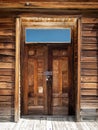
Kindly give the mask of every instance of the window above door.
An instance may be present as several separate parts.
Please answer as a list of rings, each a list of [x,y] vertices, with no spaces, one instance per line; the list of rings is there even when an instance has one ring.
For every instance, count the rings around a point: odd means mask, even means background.
[[[70,28],[58,29],[47,29],[39,28],[41,29],[31,28],[26,28],[25,31],[25,43],[71,43],[71,30]]]
[[[76,24],[77,20],[76,18],[49,18],[39,17],[41,18],[37,17],[32,17],[34,18],[22,18],[23,34],[24,43],[26,44],[41,43],[64,43],[68,44],[72,43],[73,38],[73,34],[74,28]]]

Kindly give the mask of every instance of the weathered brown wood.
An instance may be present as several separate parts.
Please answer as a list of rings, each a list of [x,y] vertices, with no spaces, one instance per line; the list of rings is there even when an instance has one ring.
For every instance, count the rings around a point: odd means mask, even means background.
[[[82,82],[89,83],[87,82],[92,83],[98,83],[98,77],[96,76],[81,76],[81,82]]]
[[[8,69],[6,68],[12,69],[16,68],[15,67],[14,63],[6,63],[0,62],[0,69],[3,68]]]
[[[98,90],[81,90],[81,95],[89,95],[87,96],[91,95],[96,96],[98,95]]]
[[[19,119],[20,117],[20,19],[18,18],[16,18],[16,47],[15,58],[16,56],[15,65],[15,99],[14,103],[15,107],[15,113],[14,114],[15,118],[14,119],[16,123]]]
[[[5,76],[3,75],[7,76],[10,76],[15,74],[14,70],[12,69],[0,69],[0,76]]]
[[[47,15],[45,11],[44,17],[51,16],[50,20],[51,19],[53,18],[54,20],[54,24],[51,22],[49,23],[49,18],[46,18],[50,26],[49,28],[55,26],[55,29],[57,26],[62,27],[67,27],[67,23],[68,27],[75,24],[72,23],[72,19],[70,20],[69,18],[70,23],[69,25],[67,21],[66,26],[63,20],[65,20],[61,18],[60,11],[58,20],[56,20],[53,17],[58,17],[58,15],[56,11],[55,12],[56,15],[50,15],[49,8],[51,8],[51,13],[52,11],[52,7],[56,9],[60,6],[59,11],[62,7],[62,9],[77,9],[81,8],[81,9],[85,8],[85,13],[85,18],[84,19],[81,12],[82,21],[81,30],[82,35],[80,39],[79,42],[82,41],[80,52],[81,52],[81,62],[79,63],[81,67],[81,94],[80,99],[79,99],[81,103],[85,103],[85,105],[82,110],[84,110],[87,103],[92,103],[88,106],[90,107],[89,109],[93,107],[90,105],[93,103],[97,106],[98,95],[97,91],[98,87],[98,77],[97,79],[98,73],[97,73],[98,68],[97,63],[98,65],[98,57],[97,59],[98,53],[97,55],[98,47],[98,40],[97,36],[98,30],[98,20],[96,11],[94,6],[91,7],[92,3],[86,3],[85,7],[81,7],[85,4],[81,2],[81,5],[75,3],[69,6],[68,8],[68,2],[67,5],[58,5],[62,3],[58,2],[54,5],[51,2],[48,8],[49,9],[45,9],[48,5],[41,3],[37,3],[37,6],[35,7],[34,8],[40,8],[34,10],[34,14],[30,14],[29,11],[31,11],[29,9],[30,7],[33,11],[33,6],[29,7],[25,7],[27,8],[22,10],[24,11],[28,10],[28,13],[22,15],[25,16],[32,15],[33,17],[35,16],[39,16],[39,18],[37,18],[37,21],[41,19],[40,15],[42,15],[42,12],[40,13],[35,12],[41,10],[40,7],[46,10],[47,10]],[[10,90],[9,89],[13,91],[12,97],[13,97],[15,91],[14,90],[13,92],[15,86],[14,82],[14,76],[15,76],[14,72],[11,71],[15,69],[15,58],[16,60],[15,51],[16,47],[15,46],[15,37],[16,35],[14,31],[15,31],[15,20],[16,14],[19,14],[21,12],[21,9],[18,10],[17,8],[18,13],[14,11],[15,15],[12,16],[9,12],[5,16],[5,11],[2,15],[3,10],[0,15],[2,18],[0,18],[0,71],[0,77],[1,75],[0,82],[0,90],[3,89],[5,94],[7,93],[6,90]],[[75,86],[76,88],[77,78],[77,46],[79,43],[77,44],[76,45],[77,41],[74,41],[75,45],[74,52],[75,52],[74,59],[75,64],[73,70],[74,68],[74,80]],[[67,99],[65,99],[64,95],[60,95],[58,94],[54,96],[54,105],[58,105],[61,99],[64,105],[65,103],[67,106]],[[37,97],[38,95],[38,102],[42,107],[42,105],[44,101],[43,96],[40,94],[36,94]],[[36,22],[34,23],[34,27],[38,26],[44,27],[44,24],[48,26],[47,22],[43,22],[38,23],[39,25],[37,26]],[[32,24],[32,20],[29,20],[29,17],[27,21],[23,21],[24,26],[26,26],[26,22],[28,22],[28,26],[33,26]],[[31,111],[32,111],[32,104],[34,100],[35,99],[31,99],[27,102],[29,102],[29,106]],[[54,106],[54,114],[56,111],[56,115],[59,109],[61,112],[61,108],[57,108],[57,110]],[[88,15],[88,11],[86,11],[87,8],[91,9],[91,8],[95,9],[90,11]],[[29,58],[34,59],[34,57],[31,50],[30,55],[32,56]],[[13,106],[9,109],[13,108],[14,99],[13,101],[13,98],[10,102],[10,99],[8,105],[11,101]],[[8,15],[9,14],[11,15],[8,17],[14,17],[12,18],[4,18],[4,17]],[[9,116],[13,118],[13,114],[9,113]],[[61,83],[62,85],[62,76],[60,76]],[[22,7],[23,9],[24,4],[25,3],[20,3],[23,5]],[[97,6],[98,2],[93,4]],[[72,28],[70,29],[74,30],[74,33],[76,33],[72,26]],[[76,11],[78,15],[80,11]],[[32,86],[29,86],[31,92],[31,90]],[[93,100],[87,100],[91,98],[91,96]],[[86,112],[82,114],[86,116]],[[16,2],[15,4],[14,3],[15,7],[17,6]],[[98,107],[96,107],[94,109],[95,111]],[[4,98],[3,101],[5,100],[6,102],[6,98]],[[87,6],[88,4],[90,4],[88,8]],[[24,44],[22,40],[21,44]],[[66,91],[68,91],[68,88],[66,88]],[[65,12],[61,10],[61,12],[63,12],[64,13]],[[41,71],[39,66],[39,71]],[[36,2],[33,4],[36,5]],[[87,19],[86,15],[87,16],[89,17]],[[33,78],[31,77],[30,81]],[[36,96],[32,94],[31,93],[34,97]],[[44,75],[44,79],[45,81],[45,77]],[[80,109],[82,108],[80,105]],[[91,116],[90,114],[89,112],[89,116]],[[76,39],[78,38],[73,37]],[[72,17],[74,17],[76,16],[72,16]],[[38,112],[37,109],[36,112]],[[6,115],[5,112],[4,115]],[[67,16],[70,17],[71,17],[71,16]],[[58,22],[57,24],[55,23]]]
[[[13,43],[9,43],[7,44],[3,42],[5,41],[1,42],[0,43],[0,49],[6,49],[4,48],[9,49],[15,49],[14,41]]]
[[[83,32],[82,36],[87,37],[97,37],[97,31],[91,31],[93,30],[89,31],[83,31]]]
[[[13,7],[11,3],[1,3],[0,6],[1,9],[25,9],[40,8],[53,8],[58,9],[56,8],[65,9],[97,9],[98,7],[98,2],[30,2],[30,5],[28,6],[25,5],[25,3],[13,3]]]
[[[81,56],[88,57],[97,57],[98,55],[98,51],[94,50],[91,51],[87,50],[85,52],[85,50],[81,52]]]
[[[10,102],[14,99],[13,98],[12,96],[0,96],[0,102]],[[6,112],[5,111],[5,113],[6,113]]]
[[[98,101],[97,103],[98,97],[98,65],[98,52],[97,54],[98,46],[97,44],[98,40],[97,38],[98,34],[98,18],[88,18],[84,17],[86,18],[82,18],[82,24],[83,31],[82,36],[83,36],[81,57],[81,113],[80,113],[82,117],[91,119],[89,118],[93,117],[93,118],[97,117],[96,109],[98,108]]]
[[[96,69],[96,71],[98,67],[98,63],[96,62],[93,63],[91,62],[86,63],[88,62],[85,63],[84,61],[82,64],[81,62],[81,68],[84,69],[84,68],[87,69]]]
[[[98,102],[97,104],[95,103],[81,103],[81,109],[97,109],[98,107]]]
[[[0,49],[0,55],[6,55],[11,56],[15,56],[15,50],[6,49],[4,50]]]
[[[7,63],[14,63],[15,62],[15,58],[16,57],[12,56],[0,55],[0,62]]]
[[[38,91],[38,65],[37,60],[34,60],[34,94],[37,95]],[[34,105],[37,105],[37,97],[35,97],[34,101]]]
[[[13,95],[14,91],[12,90],[0,90],[0,95]],[[4,103],[4,102],[3,101],[3,103]],[[10,101],[10,103],[11,103],[11,102]]]
[[[85,23],[82,25],[82,30],[85,31],[89,31],[93,32],[93,31],[97,32],[98,30],[98,23],[94,24],[96,23],[89,23],[91,24]]]
[[[94,64],[92,63],[96,62],[97,63],[98,62],[98,58],[96,57],[81,57],[81,62],[90,63]]]
[[[77,56],[78,54],[78,62],[77,60],[78,64],[77,62],[78,66],[77,70],[78,68],[77,73],[78,73],[77,76],[77,90],[76,103],[76,118],[78,122],[80,119],[80,94],[81,94],[80,90],[81,84],[80,86],[81,78],[80,74],[81,72],[80,67],[80,63],[81,57],[80,59],[81,53],[81,19],[79,19],[78,22],[78,49],[77,54],[78,52]]]
[[[81,83],[81,88],[83,88],[86,89],[84,88],[91,89],[98,89],[98,83]]]
[[[0,82],[14,82],[15,78],[12,76],[0,76]]]
[[[22,55],[25,55],[24,60],[24,68],[23,69],[24,77],[23,82],[24,80],[24,84],[23,88],[24,86],[23,91],[24,89],[23,94],[23,100],[24,104],[23,108],[24,106],[23,113],[26,114],[28,113],[28,103],[27,105],[28,101],[28,76],[27,78],[28,72],[28,61],[27,63],[28,59],[28,48],[26,45],[25,49],[24,53],[26,53]]]
[[[98,40],[97,37],[83,37],[82,39],[83,43],[97,43]]]
[[[80,22],[85,23],[93,24],[94,22],[94,24],[98,23],[98,18],[94,17],[96,18],[83,17],[82,16],[82,21]]]

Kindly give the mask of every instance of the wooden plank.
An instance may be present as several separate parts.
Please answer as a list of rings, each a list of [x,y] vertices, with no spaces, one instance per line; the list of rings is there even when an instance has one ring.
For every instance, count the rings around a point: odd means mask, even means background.
[[[0,96],[0,102],[9,102],[13,101],[14,97],[13,99],[13,96]],[[3,107],[3,109],[4,109],[4,108]],[[0,110],[1,110],[1,109],[0,108]],[[6,114],[6,111],[5,112]]]
[[[3,49],[5,50],[0,49],[0,55],[3,55],[8,56],[6,55],[11,56],[15,56],[15,50],[11,49]]]
[[[65,9],[97,9],[98,7],[98,2],[45,2],[41,1],[43,2],[30,2],[30,5],[25,5],[24,1],[22,4],[22,2],[18,3],[20,2],[16,3],[13,3],[13,5],[10,3],[0,3],[0,8],[3,9],[25,9],[40,8],[51,8],[58,9],[56,8]]]
[[[82,31],[82,36],[87,37],[97,37],[98,31]]]
[[[7,95],[9,95],[10,96],[14,94],[14,90],[0,90],[0,96]],[[11,102],[10,101],[10,103],[11,103]],[[1,104],[1,103],[0,102],[0,104]]]
[[[8,24],[6,23],[10,24],[11,22],[11,25],[14,21],[14,19],[10,17],[5,17],[7,18],[3,17],[5,18],[0,18],[0,24],[3,23]]]
[[[15,103],[14,101],[15,108],[14,118],[15,117],[14,119],[16,123],[19,119],[20,117],[20,95],[19,97],[20,93],[20,19],[18,18],[16,18],[16,56],[15,54],[16,58],[16,59],[15,63],[16,61],[15,66]]]
[[[10,115],[6,116],[2,116],[4,115],[0,116],[0,120],[8,122],[6,121],[13,121],[14,116],[8,116]],[[4,128],[4,127],[3,126],[3,128]],[[10,128],[10,127],[9,126],[9,128]]]
[[[27,78],[28,72],[28,61],[27,63],[28,59],[28,46],[25,46],[24,51],[25,56],[24,57],[24,62],[23,75],[24,76],[23,81],[24,86],[23,87],[23,102],[24,104],[23,109],[23,113],[26,114],[28,113],[28,90],[29,92],[28,87],[28,76]]]
[[[98,90],[81,90],[81,95],[89,95],[87,96],[91,95],[96,96],[98,95]]]
[[[6,63],[0,62],[0,69],[3,68],[4,69],[5,67],[5,69],[9,68],[10,69],[14,69],[15,67],[14,63]]]
[[[81,103],[97,103],[98,105],[98,101],[97,98],[92,100],[90,99],[88,99],[88,100],[84,98],[84,99],[81,100]]]
[[[11,76],[0,76],[0,82],[14,82],[15,81],[15,77],[13,75]]]
[[[68,106],[63,107],[65,106],[57,106],[52,108],[53,110],[53,115],[68,115]]]
[[[81,109],[98,109],[98,103],[81,103]]]
[[[90,50],[83,50],[81,53],[82,56],[87,57],[97,57],[98,55],[98,51],[96,50],[88,51]]]
[[[88,62],[85,63],[84,61],[82,64],[81,62],[81,68],[84,69],[95,69],[97,72],[98,66],[98,62],[90,63],[91,62],[86,63]]]
[[[84,36],[86,37],[82,37],[82,43],[97,43],[98,39],[97,41],[97,36],[95,37],[90,37]]]
[[[33,118],[30,116],[26,116],[28,117],[24,117],[27,119],[21,118],[18,123],[8,122],[0,122],[0,129],[2,130],[9,129],[13,130],[11,129],[15,130],[13,129],[18,130],[40,130],[38,129],[43,130],[60,130],[62,127],[62,130],[72,130],[70,129],[77,130],[94,130],[92,129],[97,130],[98,128],[98,122],[93,120],[94,121],[87,121],[75,122],[74,118],[72,116],[70,117],[66,117],[60,116],[62,117],[55,116],[57,117],[51,117],[47,116],[45,117],[39,118],[39,116],[37,117],[33,117]],[[8,119],[10,120],[9,116],[7,117],[3,116],[3,121],[5,117],[7,121]],[[1,117],[0,119],[2,119]]]
[[[14,83],[4,82],[0,82],[0,89],[14,89],[14,85],[15,87]]]
[[[14,69],[0,69],[0,76],[5,76],[3,75],[7,76],[10,76],[15,74]]]
[[[62,76],[63,78],[62,73],[62,69],[61,64],[62,66],[62,61],[63,60],[59,59],[58,67],[58,71],[59,75],[58,74],[59,86],[59,93],[62,94],[62,79],[63,81]],[[60,98],[59,101],[59,105],[62,105],[62,98]],[[54,80],[54,82],[55,82],[55,81]]]
[[[82,42],[82,48],[81,46],[82,50],[94,51],[92,50],[94,50],[98,51],[98,44],[95,44],[98,42],[94,41],[96,42],[87,41],[83,41],[85,42]]]
[[[1,31],[0,29],[0,36],[14,36],[15,34],[16,33],[12,30],[9,30],[5,29],[7,30],[2,29]]]
[[[98,62],[98,58],[96,57],[81,57],[81,62],[84,62],[89,64],[90,63],[96,62],[97,63]]]
[[[4,42],[5,41],[1,42],[0,43],[0,49],[4,49],[5,51],[5,47],[7,49],[15,49],[15,45],[13,41],[13,43],[9,43],[8,40],[5,44]],[[7,44],[6,45],[6,43],[7,43]]]
[[[78,57],[78,66],[77,70],[78,68],[77,72],[78,70],[77,74],[78,72],[77,79],[77,90],[76,103],[76,118],[78,122],[80,119],[80,89],[81,85],[80,84],[81,80],[80,76],[81,78],[80,73],[81,73],[80,66],[80,59],[81,53],[80,55],[81,51],[81,37],[80,39],[81,35],[81,19],[78,19],[78,55],[77,53]]]
[[[0,55],[0,62],[7,63],[14,63],[15,61],[15,57],[13,56],[4,55]]]
[[[98,83],[98,77],[96,76],[81,76],[81,82],[88,83]]]
[[[98,23],[94,24],[96,23],[88,23],[90,24],[86,23],[84,24],[82,24],[82,30],[85,31],[98,31]]]
[[[81,74],[82,76],[85,75],[83,76],[88,75],[98,76],[98,71],[97,70],[89,69],[89,72],[88,69],[81,69]]]
[[[15,36],[3,36],[1,37],[0,38],[0,42],[3,43],[1,42],[6,43],[12,42],[11,43],[13,42],[14,44],[15,40]]]
[[[37,100],[38,96],[37,98],[38,88],[38,62],[36,58],[34,61],[34,93],[36,96],[34,100],[34,105],[38,105]]]
[[[98,23],[98,18],[91,18],[83,17],[81,22],[84,23],[90,23],[88,24],[93,23],[95,24]]]
[[[83,88],[86,89],[84,88],[91,89],[98,89],[98,83],[81,83],[81,88]]]
[[[33,24],[34,22],[34,27],[38,25],[43,26],[44,25],[48,27],[49,26],[55,25],[54,26],[58,25],[59,26],[60,24],[61,27],[64,26],[64,28],[67,22],[68,26],[70,22],[73,26],[72,22],[73,23],[76,22],[76,18],[72,17],[71,18],[67,17],[58,17],[54,16],[56,17],[52,16],[54,17],[50,16],[52,17],[22,17],[22,21],[23,25],[27,25],[28,26],[30,22],[31,27],[32,26],[33,26],[32,22]],[[50,23],[47,23],[48,22]]]

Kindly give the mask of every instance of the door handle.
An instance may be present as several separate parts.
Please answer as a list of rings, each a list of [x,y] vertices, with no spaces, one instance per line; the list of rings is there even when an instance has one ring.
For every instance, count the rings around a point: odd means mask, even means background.
[[[46,77],[46,81],[49,81],[50,77],[48,74]]]
[[[52,76],[51,75],[47,75],[46,77],[46,81],[51,81],[52,80]]]

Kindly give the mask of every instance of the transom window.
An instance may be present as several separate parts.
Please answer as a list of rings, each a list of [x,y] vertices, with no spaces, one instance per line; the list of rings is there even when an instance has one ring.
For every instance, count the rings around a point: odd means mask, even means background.
[[[50,29],[44,28],[37,28],[39,29],[35,28],[25,28],[25,43],[71,43],[71,28],[67,28],[61,29],[63,28],[59,29],[61,28],[55,29],[48,28]]]

